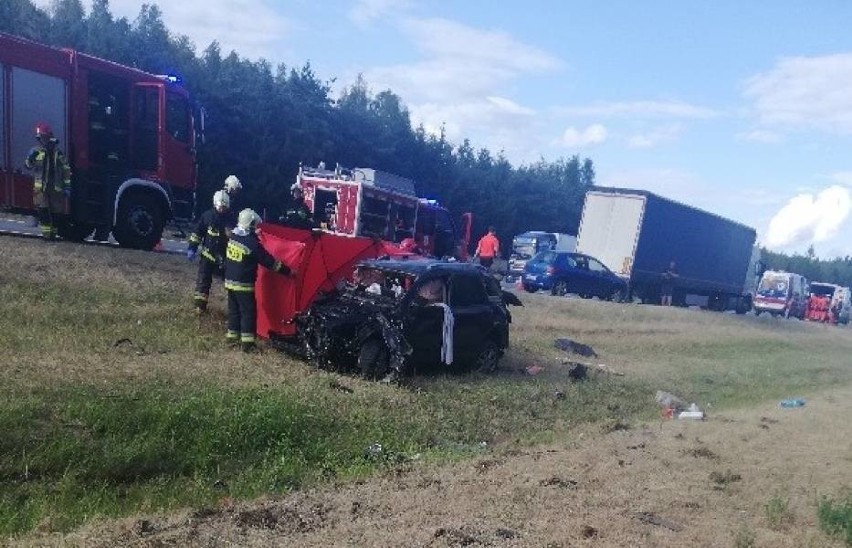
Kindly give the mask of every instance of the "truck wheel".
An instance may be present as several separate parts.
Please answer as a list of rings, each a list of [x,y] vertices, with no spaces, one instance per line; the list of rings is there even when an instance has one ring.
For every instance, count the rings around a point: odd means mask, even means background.
[[[361,346],[358,356],[357,365],[363,377],[372,380],[382,379],[389,371],[389,353],[384,343],[379,339],[374,337],[365,341]]]
[[[568,285],[566,281],[562,280],[557,280],[554,284],[551,290],[551,294],[555,296],[565,296],[568,292]]]
[[[141,194],[136,194],[122,198],[120,204],[116,226],[113,232],[116,239],[122,247],[150,250],[159,242],[162,236],[164,225],[164,215],[159,203],[151,195]]]
[[[65,222],[60,222],[57,227],[58,234],[63,240],[71,242],[81,242],[93,232],[93,228],[91,225],[84,223],[77,223],[73,221],[67,221]]]

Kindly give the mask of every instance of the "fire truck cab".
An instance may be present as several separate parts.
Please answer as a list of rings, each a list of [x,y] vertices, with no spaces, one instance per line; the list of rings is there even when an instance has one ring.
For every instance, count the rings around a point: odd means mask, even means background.
[[[172,77],[155,75],[68,49],[59,49],[0,33],[0,207],[29,214],[33,211],[33,179],[24,164],[27,153],[34,144],[33,131],[39,121],[51,126],[72,168],[72,193],[56,223],[61,237],[70,240],[82,240],[96,228],[112,232],[118,242],[125,247],[151,249],[159,242],[166,222],[172,219],[189,220],[193,214],[196,177],[194,120],[187,93]]]
[[[466,212],[458,225],[454,223],[449,212],[435,201],[417,197],[413,180],[370,168],[362,168],[326,170],[322,164],[316,168],[300,167],[296,182],[302,189],[305,203],[313,213],[314,219],[323,229],[342,235],[376,237],[399,245],[407,240],[421,253],[438,257],[452,256],[460,260],[467,260],[470,240],[471,214]]]

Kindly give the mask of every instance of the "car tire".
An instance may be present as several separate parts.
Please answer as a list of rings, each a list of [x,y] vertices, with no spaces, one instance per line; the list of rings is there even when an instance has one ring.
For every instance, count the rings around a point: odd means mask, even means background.
[[[557,280],[553,285],[551,290],[551,294],[555,296],[564,296],[568,294],[568,283],[564,280]]]
[[[537,290],[537,288],[530,286],[526,284],[523,284],[523,288],[526,292],[531,293],[535,293]]]
[[[374,337],[364,341],[359,350],[357,365],[360,372],[363,377],[370,380],[375,380],[383,378],[389,371],[389,353],[387,348],[383,341]]]
[[[620,289],[615,289],[605,298],[611,302],[618,303],[622,303],[625,298],[625,294],[624,290]]]
[[[476,359],[474,366],[474,371],[481,373],[492,373],[497,370],[501,354],[497,345],[494,341],[489,339],[484,344],[478,353]]]

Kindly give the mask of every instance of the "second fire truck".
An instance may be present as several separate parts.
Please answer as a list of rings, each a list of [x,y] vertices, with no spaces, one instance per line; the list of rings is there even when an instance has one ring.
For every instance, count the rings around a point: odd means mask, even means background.
[[[438,257],[452,256],[460,260],[468,260],[471,225],[471,213],[465,213],[458,224],[454,222],[449,212],[435,201],[416,197],[414,181],[371,168],[336,169],[328,171],[322,164],[316,168],[300,167],[296,182],[302,189],[305,203],[312,212],[315,220],[324,229],[342,235],[374,237],[408,247],[415,246],[417,252]]]

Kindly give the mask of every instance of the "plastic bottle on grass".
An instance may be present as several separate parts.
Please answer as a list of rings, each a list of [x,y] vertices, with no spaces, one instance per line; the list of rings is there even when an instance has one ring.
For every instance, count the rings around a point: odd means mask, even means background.
[[[783,408],[795,408],[802,407],[806,405],[806,400],[802,398],[797,398],[793,399],[786,399],[781,401],[779,405]]]

